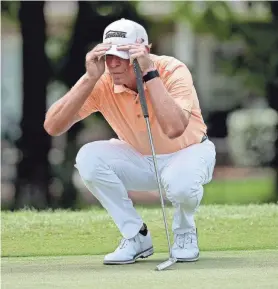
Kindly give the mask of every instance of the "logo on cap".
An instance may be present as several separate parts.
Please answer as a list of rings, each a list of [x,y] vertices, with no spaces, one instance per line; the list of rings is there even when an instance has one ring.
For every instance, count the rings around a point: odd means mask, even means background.
[[[120,31],[116,31],[110,30],[105,34],[105,39],[109,38],[118,37],[122,38],[126,38],[126,36],[127,32]]]

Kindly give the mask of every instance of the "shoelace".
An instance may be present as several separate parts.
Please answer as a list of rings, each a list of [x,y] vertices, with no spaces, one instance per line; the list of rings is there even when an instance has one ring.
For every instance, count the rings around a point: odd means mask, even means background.
[[[122,249],[126,247],[128,243],[132,240],[133,241],[135,241],[135,238],[129,239],[122,238],[119,245],[119,249]]]
[[[182,234],[178,234],[176,235],[175,242],[180,248],[184,248],[185,243],[186,244],[189,244],[193,242],[193,238],[192,233],[186,233]]]

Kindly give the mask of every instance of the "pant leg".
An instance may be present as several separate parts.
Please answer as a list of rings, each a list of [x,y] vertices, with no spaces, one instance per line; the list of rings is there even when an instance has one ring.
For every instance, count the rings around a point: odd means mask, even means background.
[[[142,226],[143,222],[141,218],[137,213],[130,198],[128,196],[127,190],[144,191],[152,190],[156,187],[156,183],[148,161],[142,155],[138,153],[129,145],[119,140],[114,139],[109,141],[97,141],[84,145],[79,151],[76,158],[76,166],[83,181],[86,186],[99,201],[113,219],[119,230],[125,238],[131,238],[135,236]]]
[[[194,214],[202,199],[203,195],[203,185],[208,183],[211,181],[215,164],[216,153],[214,144],[211,141],[207,140],[205,142],[193,145],[172,155],[167,162],[162,170],[161,179],[165,189],[167,198],[171,201],[175,209],[172,228],[175,233],[184,233],[190,231],[195,228]]]

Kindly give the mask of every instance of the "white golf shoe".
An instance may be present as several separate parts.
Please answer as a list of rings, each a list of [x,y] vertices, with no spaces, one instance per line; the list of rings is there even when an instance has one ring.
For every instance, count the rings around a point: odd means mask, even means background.
[[[143,236],[142,234],[138,233],[134,238],[128,239],[123,238],[118,246],[115,251],[111,253],[106,255],[104,259],[104,264],[128,264],[135,263],[136,259],[141,258],[146,258],[152,255],[154,251],[153,248],[150,232],[148,231],[147,235]]]
[[[194,231],[182,234],[175,234],[174,239],[174,243],[172,249],[172,256],[176,258],[177,258],[178,262],[190,262],[197,261],[199,258],[199,250],[198,245],[197,230],[195,231],[194,229]]]

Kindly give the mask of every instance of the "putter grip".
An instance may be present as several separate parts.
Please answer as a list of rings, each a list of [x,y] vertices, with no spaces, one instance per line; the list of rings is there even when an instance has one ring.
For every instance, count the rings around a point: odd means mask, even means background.
[[[145,95],[143,84],[142,75],[140,67],[136,58],[133,62],[133,65],[136,77],[137,87],[137,88],[139,95],[141,105],[143,114],[145,118],[148,117],[149,117],[148,112],[148,110]]]

